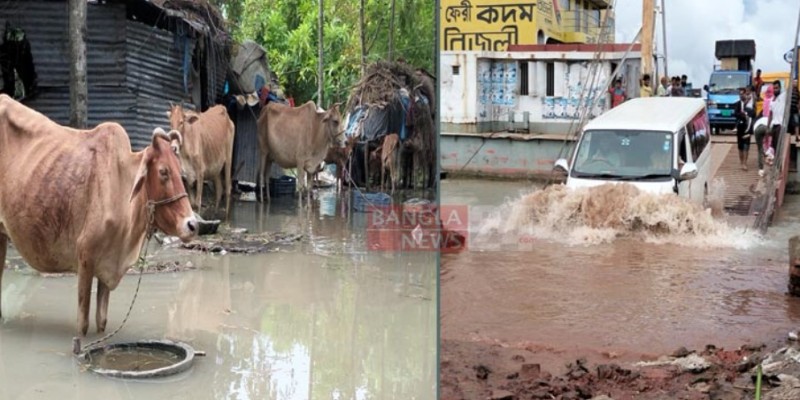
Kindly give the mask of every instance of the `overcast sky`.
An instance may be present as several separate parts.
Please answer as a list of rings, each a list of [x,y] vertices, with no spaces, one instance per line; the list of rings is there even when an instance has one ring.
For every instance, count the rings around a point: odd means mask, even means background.
[[[715,62],[714,52],[715,40],[742,39],[754,39],[756,43],[756,54],[755,67],[765,72],[789,70],[790,65],[784,61],[783,56],[793,46],[798,14],[800,10],[800,0],[666,0],[668,71],[670,75],[686,74],[696,89],[706,83]],[[616,42],[631,42],[641,25],[642,15],[642,0],[616,0]],[[663,53],[661,38],[661,15],[657,19],[656,31],[659,53]],[[655,0],[658,6],[662,0]]]

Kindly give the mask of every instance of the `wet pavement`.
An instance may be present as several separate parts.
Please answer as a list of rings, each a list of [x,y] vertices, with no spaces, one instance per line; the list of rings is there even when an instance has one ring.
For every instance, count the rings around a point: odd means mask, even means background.
[[[706,223],[693,234],[665,235],[654,241],[652,236],[611,229],[592,229],[567,220],[550,226],[547,214],[558,214],[571,200],[567,198],[548,203],[530,201],[530,208],[521,213],[516,199],[535,190],[533,183],[468,180],[443,180],[441,196],[442,204],[466,204],[484,206],[484,211],[470,213],[470,251],[442,257],[441,300],[441,331],[444,340],[540,348],[553,354],[600,353],[637,358],[669,354],[677,348],[702,349],[707,343],[730,348],[786,336],[787,332],[800,326],[800,300],[787,295],[788,271],[787,239],[800,231],[800,198],[790,195],[766,237],[721,223]],[[649,215],[662,214],[665,221],[703,218],[665,201],[661,210],[648,209]],[[519,220],[534,210],[544,215],[537,223]],[[619,207],[619,202],[611,199],[604,209]],[[518,230],[501,229],[511,226]]]
[[[186,373],[162,379],[138,382],[106,378],[82,370],[70,353],[76,327],[76,277],[42,277],[25,268],[6,270],[2,284],[3,321],[0,325],[0,399],[137,399],[141,398],[210,399],[432,399],[436,392],[436,255],[432,253],[383,253],[365,250],[364,213],[349,213],[333,192],[323,191],[311,211],[297,209],[295,201],[276,198],[271,206],[233,201],[232,226],[255,232],[298,232],[304,238],[262,255],[214,254],[171,248],[161,249],[155,259],[191,262],[195,270],[144,275],[139,294],[127,325],[109,342],[125,342],[149,339],[168,339],[185,342],[207,356],[195,358],[194,367]],[[136,287],[137,275],[127,275],[110,297],[108,333],[121,323]],[[94,300],[92,304],[89,340],[94,340]],[[13,251],[9,251],[10,264],[20,265]]]

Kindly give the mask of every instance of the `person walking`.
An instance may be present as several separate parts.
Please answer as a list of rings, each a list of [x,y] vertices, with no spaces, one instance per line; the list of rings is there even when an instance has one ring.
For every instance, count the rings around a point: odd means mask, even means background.
[[[745,88],[740,88],[739,93],[740,99],[734,105],[734,109],[736,120],[736,125],[737,145],[739,153],[740,165],[743,171],[748,171],[747,162],[751,137],[750,128],[754,112],[752,102]]]
[[[800,92],[798,92],[798,81],[794,80],[792,83],[791,93],[790,108],[790,117],[788,127],[788,131],[790,135],[795,135],[796,141],[800,142],[800,115],[798,112],[798,101],[800,97]]]
[[[764,143],[768,130],[766,117],[761,117],[754,122],[753,127],[754,139],[756,142],[758,153],[757,161],[758,165],[758,175],[763,178],[764,174]]]
[[[765,145],[765,155],[767,158],[767,163],[771,165],[776,155],[775,153],[780,137],[780,131],[782,127],[786,107],[785,100],[785,93],[781,93],[781,84],[780,80],[775,80],[772,84],[772,89],[774,97],[770,104],[767,124],[769,129],[768,133],[766,137],[767,141]]]

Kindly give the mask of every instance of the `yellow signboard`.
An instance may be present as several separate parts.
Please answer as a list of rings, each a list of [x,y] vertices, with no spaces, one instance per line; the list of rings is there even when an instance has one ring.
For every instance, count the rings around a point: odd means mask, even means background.
[[[573,0],[441,0],[440,20],[441,32],[441,47],[443,51],[505,51],[510,44],[542,44],[545,37],[564,43],[585,43],[594,41],[598,30],[600,10],[566,10],[575,6]]]

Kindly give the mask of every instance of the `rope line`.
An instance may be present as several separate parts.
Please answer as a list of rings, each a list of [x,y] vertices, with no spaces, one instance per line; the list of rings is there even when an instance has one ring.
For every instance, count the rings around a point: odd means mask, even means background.
[[[136,262],[131,268],[139,267],[140,271],[135,292],[126,315],[120,325],[112,332],[98,339],[93,341],[82,347],[78,337],[73,337],[73,351],[76,355],[84,353],[90,348],[96,345],[106,341],[117,334],[124,326],[129,318],[138,295],[145,267],[149,244],[155,230],[154,220],[156,207],[174,202],[188,196],[185,192],[163,200],[153,201],[149,200],[146,205],[148,217],[145,233],[145,237],[139,252],[140,256],[138,257]]]

